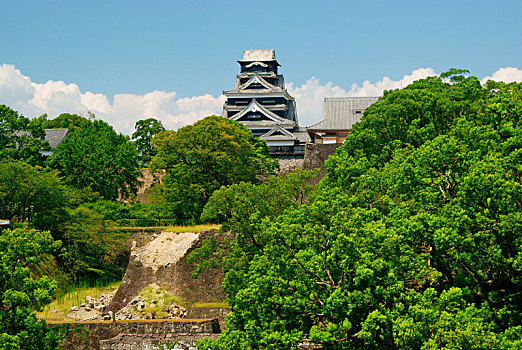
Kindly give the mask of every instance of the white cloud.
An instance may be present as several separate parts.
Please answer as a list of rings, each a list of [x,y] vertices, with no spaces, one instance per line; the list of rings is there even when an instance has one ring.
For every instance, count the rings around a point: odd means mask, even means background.
[[[379,81],[374,83],[365,80],[361,87],[354,83],[349,91],[338,86],[334,86],[330,81],[322,86],[318,78],[313,77],[299,87],[295,87],[292,83],[287,84],[287,88],[290,94],[295,97],[298,111],[299,123],[305,126],[310,125],[322,118],[322,106],[324,97],[339,97],[362,96],[381,96],[384,90],[402,88],[412,83],[413,81],[436,75],[433,69],[429,68],[421,68],[414,71],[410,74],[397,81],[391,80],[388,76]]]
[[[61,81],[49,81],[42,84],[31,81],[30,77],[24,76],[14,65],[4,64],[0,66],[0,104],[5,104],[29,117],[34,117],[47,113],[51,119],[63,112],[74,113],[86,116],[88,111],[111,124],[116,130],[131,135],[135,121],[153,116],[161,121],[167,129],[177,129],[212,114],[221,115],[225,99],[223,95],[216,97],[209,94],[191,97],[177,97],[176,92],[154,91],[142,95],[130,94],[117,94],[112,97],[113,102],[105,95],[88,91],[83,93],[78,85]],[[384,90],[403,88],[416,80],[435,75],[435,71],[430,68],[420,68],[396,81],[386,77],[376,82],[364,81],[361,86],[353,83],[349,90],[329,82],[322,84],[317,77],[312,77],[299,87],[291,83],[286,84],[288,91],[296,100],[300,124],[304,126],[312,124],[322,118],[322,105],[324,97],[363,96],[381,96]],[[508,82],[514,81],[522,82],[522,70],[511,67],[501,68],[488,77],[482,79],[482,83],[489,79]]]
[[[424,78],[438,74],[431,68],[420,68],[404,76],[400,79],[395,81],[386,76],[381,80],[373,83],[367,80],[363,82],[362,87],[355,83],[351,85],[350,90],[345,89],[339,86],[335,86],[330,82],[322,85],[318,79],[313,77],[297,88],[293,83],[287,84],[287,88],[290,94],[295,97],[298,110],[298,116],[300,124],[305,126],[310,125],[322,118],[322,105],[324,97],[376,96],[381,96],[385,90],[389,90],[403,88],[415,81]],[[512,82],[522,82],[522,70],[511,67],[497,69],[490,77],[486,77],[480,81],[483,83],[490,79],[497,81]]]
[[[15,109],[19,108],[34,96],[34,88],[31,84],[30,78],[22,75],[20,71],[16,69],[14,65],[9,65],[5,64],[0,67],[0,98],[3,102],[8,100],[10,106]]]
[[[514,67],[507,67],[505,68],[501,68],[492,74],[492,76],[486,77],[481,80],[482,85],[488,81],[488,80],[501,81],[508,83],[513,82],[522,82],[522,70]]]
[[[82,93],[78,85],[72,83],[68,84],[62,81],[49,81],[43,84],[32,82],[30,77],[24,76],[14,65],[4,64],[0,66],[0,104],[5,104],[16,110],[27,117],[34,117],[47,113],[50,119],[62,113],[74,113],[86,116],[88,111],[94,113],[97,118],[107,121],[118,131],[128,134],[132,133],[136,121],[150,117],[154,117],[162,121],[165,127],[171,129],[176,129],[213,114],[221,115],[224,100],[223,96],[215,97],[209,94],[201,96],[177,98],[176,92],[154,91],[142,95],[130,94],[114,94],[112,105],[107,96],[89,91]]]

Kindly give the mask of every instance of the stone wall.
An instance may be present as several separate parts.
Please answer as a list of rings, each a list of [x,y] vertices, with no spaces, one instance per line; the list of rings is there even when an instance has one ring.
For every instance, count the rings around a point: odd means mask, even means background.
[[[142,246],[146,244],[154,239],[161,234],[164,229],[142,229],[138,230],[131,228],[127,228],[123,227],[119,229],[130,237],[126,240],[126,245],[130,251],[134,241],[136,242],[136,246]]]
[[[279,170],[278,175],[282,176],[295,171],[295,170],[304,168],[303,167],[303,165],[304,159],[298,159],[292,158],[288,159],[282,158],[283,159],[278,159],[279,163]]]
[[[138,189],[137,194],[138,200],[145,203],[149,202],[148,196],[149,196],[151,188],[160,183],[163,178],[165,174],[164,171],[162,171],[155,173],[151,173],[148,168],[140,168],[141,176],[137,177],[141,184]]]
[[[63,331],[67,333],[67,337],[60,345],[61,349],[89,350],[108,349],[120,349],[133,350],[146,349],[139,344],[146,344],[151,350],[154,344],[164,344],[167,340],[172,342],[178,340],[187,347],[178,347],[178,349],[188,349],[194,346],[196,340],[205,337],[217,337],[220,332],[218,319],[185,320],[179,319],[168,319],[166,320],[144,320],[108,321],[62,322],[48,322],[49,327],[61,327]]]
[[[319,169],[319,173],[312,181],[313,184],[317,184],[326,174],[327,172],[324,167],[325,162],[328,157],[335,153],[336,149],[343,144],[316,144],[308,143],[305,148],[305,154],[303,164],[303,169],[310,170]]]
[[[215,338],[219,335],[210,333],[200,333],[198,334],[175,336],[176,335],[158,336],[151,335],[145,336],[124,334],[120,334],[113,338],[107,340],[101,341],[100,348],[102,350],[157,350],[164,349],[187,350],[196,350],[196,341],[205,338]]]
[[[204,318],[217,318],[219,322],[220,329],[223,330],[226,328],[225,321],[225,316],[232,311],[230,307],[197,307],[187,306],[187,317],[195,319]]]

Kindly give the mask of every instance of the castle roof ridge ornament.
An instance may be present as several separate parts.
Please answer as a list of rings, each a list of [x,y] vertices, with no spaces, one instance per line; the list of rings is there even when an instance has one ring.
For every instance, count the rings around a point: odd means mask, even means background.
[[[256,61],[251,63],[245,66],[248,68],[249,68],[255,65],[261,66],[266,68],[267,66],[268,68],[268,65],[262,62]]]
[[[280,66],[276,59],[275,54],[275,50],[273,49],[264,49],[260,50],[244,50],[244,55],[242,59],[237,61],[240,63],[243,62],[243,63],[250,62],[271,62],[275,61],[278,67],[279,66]]]

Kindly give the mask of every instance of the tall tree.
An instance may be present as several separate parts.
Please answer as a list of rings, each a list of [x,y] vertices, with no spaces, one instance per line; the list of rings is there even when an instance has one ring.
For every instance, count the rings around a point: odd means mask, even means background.
[[[59,144],[49,161],[50,166],[60,171],[66,184],[79,188],[89,187],[107,199],[114,200],[120,198],[124,199],[137,192],[139,171],[138,155],[129,137],[115,132],[111,126],[100,120],[95,120],[93,123],[69,135],[63,142]]]
[[[73,278],[91,277],[120,278],[128,262],[128,252],[124,244],[128,238],[126,233],[116,230],[112,230],[108,227],[107,222],[101,214],[94,210],[84,205],[80,206],[69,211],[69,219],[65,225],[64,231],[60,238],[67,250],[66,254],[59,257],[59,260],[65,271]]]
[[[165,129],[159,120],[152,118],[136,121],[135,128],[136,130],[133,134],[131,138],[135,140],[136,147],[140,155],[140,161],[142,166],[146,167],[150,161],[152,157],[156,155],[157,153],[154,148],[152,141],[155,135],[156,135],[162,131],[165,131]]]
[[[49,233],[21,228],[13,230],[5,230],[0,233],[0,349],[28,349],[32,350],[49,349],[56,349],[59,339],[46,326],[44,321],[38,321],[34,311],[40,311],[45,304],[49,303],[56,288],[56,282],[51,280],[46,276],[35,278],[31,271],[31,267],[37,266],[44,255],[56,252],[60,245],[60,241],[54,242]]]
[[[15,160],[24,160],[29,163],[35,165],[43,165],[45,158],[40,151],[44,150],[50,150],[48,142],[45,139],[45,132],[41,124],[33,122],[5,105],[0,105],[0,159],[4,159],[9,158]]]
[[[276,165],[274,161],[270,159],[269,150],[264,142],[254,137],[251,132],[239,123],[222,117],[210,116],[191,125],[182,128],[177,131],[165,131],[158,134],[153,140],[158,153],[151,161],[151,169],[166,169],[166,175],[163,181],[162,193],[172,210],[178,217],[198,219],[205,204],[214,191],[221,187],[242,181],[257,183],[261,177],[272,173]]]

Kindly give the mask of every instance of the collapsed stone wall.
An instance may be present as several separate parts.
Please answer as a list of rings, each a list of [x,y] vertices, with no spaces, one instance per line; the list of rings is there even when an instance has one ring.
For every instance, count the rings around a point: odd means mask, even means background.
[[[120,286],[107,310],[115,312],[123,307],[134,298],[146,287],[152,284],[156,284],[164,288],[173,294],[189,302],[215,302],[225,300],[225,295],[221,288],[223,277],[221,267],[203,270],[195,280],[192,276],[194,269],[186,260],[187,255],[202,244],[205,238],[209,235],[219,238],[216,230],[203,230],[199,233],[173,233],[163,232],[154,239],[141,247],[136,245],[131,250],[131,258]]]

